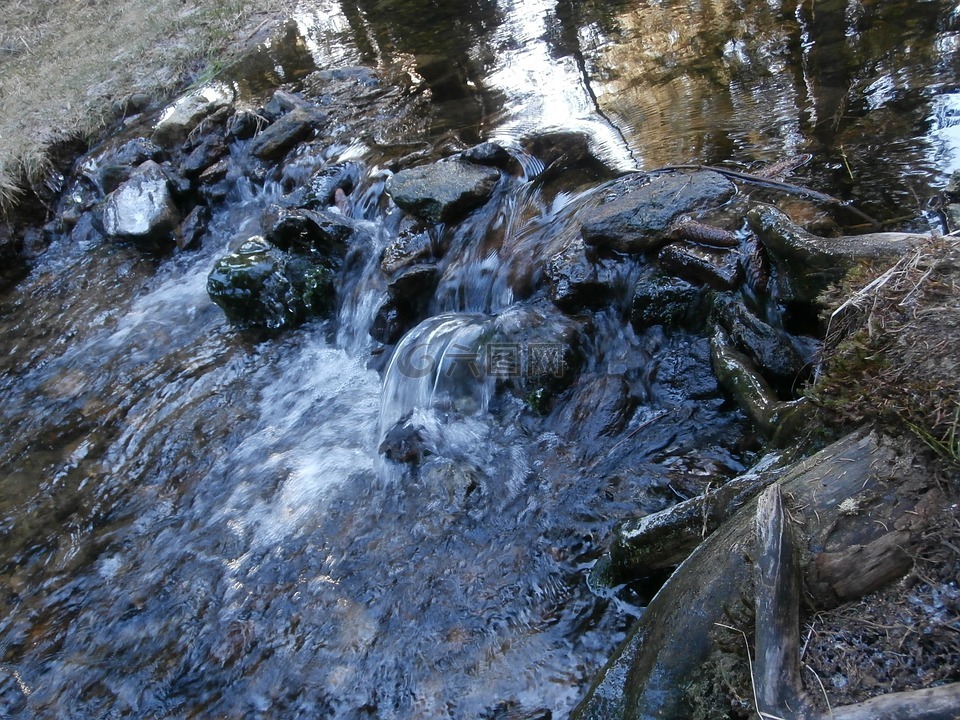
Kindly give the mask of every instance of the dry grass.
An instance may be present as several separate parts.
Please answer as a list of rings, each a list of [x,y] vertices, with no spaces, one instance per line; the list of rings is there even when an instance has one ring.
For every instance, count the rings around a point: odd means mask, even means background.
[[[239,0],[192,0],[186,3],[157,0],[14,0],[2,2],[3,23],[0,29],[0,206],[6,210],[14,206],[26,187],[43,181],[49,167],[49,149],[60,140],[71,138],[90,139],[114,117],[113,105],[136,93],[144,93],[159,100],[228,57],[227,49],[240,43],[266,20],[283,17],[294,9],[296,0],[262,0],[256,3]]]
[[[954,451],[960,451],[957,426],[960,422],[960,305],[960,241],[953,237],[935,238],[888,269],[862,268],[859,274],[849,277],[825,301],[833,308],[829,317],[829,328],[823,350],[821,375],[809,393],[841,423],[875,422],[892,430],[910,429],[948,460],[959,461]]]

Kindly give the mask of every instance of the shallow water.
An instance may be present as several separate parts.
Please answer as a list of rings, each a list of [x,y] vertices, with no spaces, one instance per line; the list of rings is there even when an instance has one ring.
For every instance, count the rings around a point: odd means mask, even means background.
[[[0,715],[25,718],[196,717],[476,718],[507,707],[546,708],[565,718],[644,602],[642,584],[605,597],[590,592],[585,577],[618,519],[662,508],[746,467],[755,451],[748,426],[711,380],[707,341],[690,334],[634,333],[618,304],[577,321],[583,377],[546,417],[529,411],[523,377],[505,388],[460,362],[506,326],[567,321],[542,297],[540,264],[577,233],[577,218],[595,186],[572,174],[545,188],[530,179],[543,164],[517,149],[520,138],[553,130],[586,131],[594,152],[614,169],[692,162],[750,168],[805,151],[814,156],[794,179],[859,204],[883,220],[907,215],[915,228],[938,223],[927,205],[958,167],[957,11],[943,2],[816,3],[718,2],[565,3],[310,3],[234,82],[246,97],[315,69],[364,63],[412,78],[406,102],[418,112],[374,129],[361,116],[338,145],[305,150],[297,162],[259,182],[241,181],[218,210],[201,250],[157,259],[108,243],[61,237],[38,261],[31,275],[0,299],[0,599]],[[260,231],[260,212],[303,172],[340,161],[358,162],[362,177],[345,211],[366,223],[368,240],[343,270],[339,316],[269,340],[233,331],[205,293],[205,276],[222,252]],[[441,280],[426,320],[407,334],[392,359],[376,355],[368,330],[385,291],[378,254],[399,230],[383,196],[384,166],[401,131],[413,147],[492,138],[510,145],[530,172],[501,186],[493,200],[460,227],[442,230]],[[385,460],[377,448],[395,423],[407,418],[431,451],[416,471]],[[607,425],[603,400],[622,386],[628,407],[620,424]],[[402,370],[403,351],[418,346],[432,362],[426,374]],[[624,262],[618,283],[629,289],[640,267]]]

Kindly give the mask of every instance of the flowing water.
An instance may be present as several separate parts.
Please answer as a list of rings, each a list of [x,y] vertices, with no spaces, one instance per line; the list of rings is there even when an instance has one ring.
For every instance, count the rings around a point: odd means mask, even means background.
[[[578,233],[577,216],[594,198],[593,185],[576,175],[548,185],[535,182],[542,160],[514,149],[526,171],[459,227],[438,230],[445,251],[429,318],[402,338],[392,355],[380,356],[367,331],[386,292],[378,255],[398,233],[399,217],[383,196],[386,143],[408,131],[411,148],[495,138],[514,148],[521,137],[556,130],[587,132],[594,154],[616,170],[696,161],[749,169],[799,151],[814,155],[795,180],[858,202],[884,221],[906,215],[914,227],[937,226],[930,203],[960,164],[959,9],[940,1],[780,3],[776,0],[572,3],[327,1],[304,5],[279,39],[258,50],[234,84],[249,96],[319,67],[402,68],[417,92],[418,121],[377,132],[368,117],[345,129],[342,144],[311,150],[261,181],[239,180],[216,211],[201,250],[159,258],[76,234],[56,239],[25,280],[2,297],[0,399],[0,718],[477,718],[514,708],[546,708],[565,718],[644,602],[642,584],[610,595],[591,592],[585,577],[618,519],[659,509],[745,468],[754,456],[749,427],[712,381],[706,339],[654,328],[638,335],[624,319],[627,296],[572,322],[542,297],[542,263]],[[214,259],[259,231],[262,209],[313,169],[349,160],[359,177],[346,209],[367,230],[341,274],[339,315],[272,338],[254,338],[231,329],[204,289]],[[581,376],[546,417],[530,410],[524,377],[507,384],[481,372],[491,340],[530,325],[546,329],[536,338],[575,349]],[[412,469],[381,456],[380,442],[404,423],[415,433],[423,460]],[[624,261],[611,284],[627,292],[642,267]]]

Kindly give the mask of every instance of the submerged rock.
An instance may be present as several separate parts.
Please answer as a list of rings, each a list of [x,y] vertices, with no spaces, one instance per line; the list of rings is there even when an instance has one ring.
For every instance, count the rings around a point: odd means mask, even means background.
[[[114,239],[130,240],[150,249],[172,245],[171,233],[179,221],[178,212],[170,192],[166,175],[158,164],[148,160],[140,166],[131,177],[106,198],[103,209],[103,226],[106,234]]]
[[[501,174],[495,169],[452,160],[400,171],[387,181],[387,190],[398,207],[412,214],[434,223],[457,221],[471,210],[483,204],[491,195]]]
[[[589,379],[583,377],[573,391],[573,396],[553,415],[551,425],[559,435],[588,442],[604,435],[611,435],[620,431],[626,424],[636,404],[636,400],[631,396],[629,386],[622,375],[607,374]]]
[[[592,248],[588,249],[581,239],[577,239],[561,252],[556,254],[546,263],[545,272],[549,282],[550,299],[559,307],[567,311],[574,311],[588,307],[598,307],[608,302],[613,294],[613,274],[607,264],[592,257]]]
[[[733,197],[737,187],[721,174],[709,171],[668,172],[655,175],[635,174],[618,179],[609,184],[603,200],[583,224],[582,235],[587,244],[625,252],[648,252],[658,248],[670,239],[668,231],[673,220],[684,213],[719,205]]]
[[[273,247],[262,238],[253,238],[241,246],[237,251],[218,260],[208,277],[207,290],[212,300],[223,309],[230,322],[242,328],[257,327],[276,330],[297,325],[312,317],[321,316],[333,309],[335,297],[334,275],[329,269]]]

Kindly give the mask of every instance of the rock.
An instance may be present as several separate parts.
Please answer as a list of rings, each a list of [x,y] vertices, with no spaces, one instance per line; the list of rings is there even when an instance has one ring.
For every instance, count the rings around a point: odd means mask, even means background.
[[[907,252],[929,239],[927,235],[903,233],[874,233],[862,235],[825,238],[811,234],[795,224],[783,213],[770,206],[759,206],[750,211],[748,218],[751,227],[763,243],[777,272],[775,281],[779,297],[784,301],[813,302],[830,285],[839,280],[857,264],[864,262],[894,263]]]
[[[159,163],[166,157],[166,153],[156,144],[144,138],[137,138],[123,144],[114,152],[106,154],[97,161],[97,168],[91,178],[105,196],[113,191],[129,178],[138,167],[148,160]]]
[[[683,213],[719,205],[730,199],[736,191],[735,186],[721,174],[709,171],[668,172],[655,175],[633,174],[611,182],[600,204],[583,224],[582,235],[587,244],[625,252],[648,252],[656,249],[669,240],[667,232],[673,220]]]
[[[526,138],[521,142],[525,151],[537,158],[547,167],[554,165],[562,165],[568,167],[575,166],[582,163],[594,161],[590,151],[589,138],[585,133],[573,131],[557,131]]]
[[[418,463],[427,456],[434,454],[435,450],[427,442],[425,430],[421,426],[414,424],[409,417],[400,420],[387,432],[378,449],[379,453],[391,460],[400,463]]]
[[[194,207],[181,224],[177,235],[176,242],[178,249],[182,250],[189,249],[199,246],[201,237],[206,233],[211,216],[210,209],[202,204]]]
[[[326,117],[321,111],[308,107],[298,107],[282,117],[255,136],[250,142],[249,149],[252,154],[263,160],[277,159],[288,151],[295,145],[311,136],[316,128],[326,121]]]
[[[266,119],[249,109],[240,109],[228,120],[226,128],[226,139],[229,141],[239,141],[246,140],[252,137],[266,124]]]
[[[305,105],[305,101],[296,95],[282,89],[277,89],[269,101],[262,107],[262,115],[270,121],[273,122],[285,114]]]
[[[497,143],[485,142],[461,152],[461,158],[465,161],[476,164],[494,167],[511,174],[516,174],[522,169],[519,163],[507,150]]]
[[[733,343],[754,360],[762,372],[787,391],[791,388],[799,386],[804,377],[805,371],[811,367],[812,358],[804,358],[790,342],[783,332],[777,330],[761,320],[748,310],[742,299],[728,295],[717,298],[715,305],[718,319]]]
[[[172,243],[170,233],[177,226],[179,219],[177,209],[170,193],[166,176],[158,164],[148,161],[141,165],[131,177],[106,198],[103,210],[103,228],[108,237],[133,241],[144,246],[160,246]]]
[[[738,253],[727,250],[703,247],[689,242],[676,242],[668,245],[661,250],[658,256],[658,263],[663,270],[694,283],[703,284],[717,290],[731,290],[737,287],[740,281],[742,272]]]
[[[218,260],[208,277],[207,290],[212,300],[223,309],[230,322],[242,328],[256,327],[276,330],[297,325],[313,316],[321,316],[333,309],[335,296],[334,277],[331,271],[273,247],[262,238],[253,238],[242,245],[237,251]]]
[[[562,251],[548,260],[545,266],[545,272],[548,279],[550,299],[560,308],[569,312],[587,308],[596,308],[608,303],[613,293],[612,285],[614,274],[608,264],[594,259],[592,249],[585,246],[582,240],[578,238]]]
[[[388,282],[388,291],[393,298],[405,300],[411,302],[425,294],[432,294],[438,280],[438,267],[434,264],[416,264],[399,270]]]
[[[590,379],[582,378],[573,390],[573,394],[560,410],[555,412],[550,425],[562,436],[589,442],[601,436],[614,434],[622,429],[628,421],[636,403],[630,392],[629,385],[621,375],[607,374]]]
[[[180,164],[180,171],[184,177],[189,178],[197,177],[205,170],[216,162],[226,154],[227,149],[223,139],[216,135],[212,135],[204,138]]]
[[[550,305],[538,306],[515,305],[503,312],[491,323],[489,339],[485,347],[487,374],[495,379],[499,387],[508,389],[540,412],[548,411],[552,406],[555,395],[572,384],[579,374],[585,359],[581,347],[581,339],[584,329],[583,323],[561,313]]]
[[[398,172],[388,180],[386,188],[398,207],[412,214],[434,223],[449,222],[462,218],[466,213],[484,203],[491,195],[501,173],[493,169],[455,161],[432,164]]]
[[[307,254],[332,267],[338,266],[345,253],[348,241],[354,230],[354,224],[348,217],[333,212],[290,209],[275,205],[265,210],[263,226],[268,228],[265,234],[266,240],[281,249],[296,253]]]
[[[186,139],[187,135],[206,117],[218,109],[229,105],[233,101],[232,92],[225,86],[209,87],[182,97],[164,110],[155,126],[152,137],[153,141],[165,148],[170,148]]]
[[[283,201],[288,206],[314,210],[326,209],[335,204],[337,191],[341,190],[345,195],[351,193],[360,178],[361,167],[358,163],[348,162],[324,167],[314,173],[304,186],[295,188]],[[303,178],[295,160],[284,169],[284,186],[298,184],[297,176]]]
[[[406,304],[392,297],[384,302],[377,311],[369,332],[370,336],[378,342],[387,345],[391,345],[399,341],[403,336],[415,323],[415,317]]]
[[[433,258],[432,244],[429,234],[425,232],[402,234],[385,248],[381,261],[381,270],[388,276],[392,275],[399,270],[415,263]]]
[[[631,321],[635,329],[639,331],[654,325],[661,325],[671,329],[695,329],[703,324],[704,317],[702,311],[704,292],[699,288],[681,279],[657,273],[650,276],[641,278],[635,287],[631,311]]]

